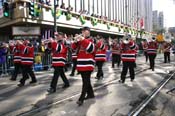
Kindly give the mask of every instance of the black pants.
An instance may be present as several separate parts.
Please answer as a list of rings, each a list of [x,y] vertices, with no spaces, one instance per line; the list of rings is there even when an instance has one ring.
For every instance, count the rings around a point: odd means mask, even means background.
[[[153,71],[154,70],[155,62],[156,54],[149,54],[148,57],[149,57],[150,67]]]
[[[72,60],[73,64],[71,75],[72,73],[74,75],[77,63],[77,60],[75,59]]]
[[[135,79],[135,73],[134,69],[135,65],[135,62],[123,62],[123,67],[121,75],[121,79],[124,83],[125,81],[125,79],[129,68],[130,76],[130,77],[132,80]]]
[[[69,83],[68,79],[67,79],[65,74],[64,71],[64,67],[59,67],[61,66],[57,67],[54,67],[54,75],[51,82],[50,87],[54,89],[55,91],[56,89],[56,88],[59,76],[61,76],[62,79],[65,85],[69,85]]]
[[[23,66],[19,63],[14,63],[14,71],[11,78],[12,79],[16,80],[17,76],[20,72],[22,68],[21,67]]]
[[[164,63],[167,63],[167,59],[170,64],[170,52],[164,52]]]
[[[148,60],[148,55],[146,51],[144,51],[144,56],[145,54],[146,63]]]
[[[29,74],[30,76],[32,81],[35,82],[37,81],[35,75],[33,71],[33,69],[31,65],[22,65],[22,76],[23,76],[21,80],[20,81],[21,84],[25,84],[25,81],[29,78]]]
[[[88,97],[89,96],[94,96],[93,87],[92,89],[91,83],[91,79],[90,81],[91,75],[91,71],[84,71],[79,73],[81,73],[81,75],[83,84],[82,87],[82,91],[80,96],[79,101],[84,101],[84,100],[87,94]]]
[[[96,76],[99,80],[102,75],[103,78],[103,72],[102,68],[104,63],[104,61],[97,61],[96,64],[98,68],[98,71]]]
[[[112,54],[112,67],[114,68],[115,63],[117,62],[117,66],[119,67],[121,60],[121,56],[117,54]]]

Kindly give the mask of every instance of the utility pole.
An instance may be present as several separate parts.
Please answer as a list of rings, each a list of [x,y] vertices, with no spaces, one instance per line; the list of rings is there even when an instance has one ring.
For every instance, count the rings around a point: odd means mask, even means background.
[[[136,39],[138,38],[138,23],[139,19],[138,14],[139,16],[138,9],[138,0],[137,1],[137,24],[136,22],[137,26],[137,30]]]
[[[56,19],[56,0],[54,0],[54,32],[57,32],[57,28]],[[59,1],[58,0],[58,2],[59,2]]]
[[[127,16],[127,6],[128,8],[127,4],[127,0],[125,0],[125,20],[126,26],[128,24],[127,19],[128,21]]]

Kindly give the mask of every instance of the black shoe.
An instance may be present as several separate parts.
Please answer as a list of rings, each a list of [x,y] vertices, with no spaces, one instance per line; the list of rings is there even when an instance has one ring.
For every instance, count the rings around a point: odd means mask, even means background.
[[[83,101],[78,101],[76,102],[78,105],[79,106],[83,105]]]
[[[96,77],[94,78],[99,80],[101,78],[96,76]]]
[[[152,71],[154,71],[154,68],[152,68]]]
[[[55,93],[56,91],[56,89],[50,88],[46,91],[49,93]]]
[[[16,86],[21,87],[25,85],[21,83]]]
[[[124,83],[126,81],[122,80],[117,81],[120,83]]]
[[[75,75],[71,73],[69,76],[73,76]]]
[[[91,99],[95,98],[94,94],[93,96],[88,96],[84,98],[84,100]]]
[[[67,88],[71,85],[68,84],[65,84],[65,86],[64,84],[62,88]]]
[[[131,79],[131,82],[135,81],[133,80],[135,79]]]
[[[30,81],[32,82],[28,82],[31,84],[37,83],[37,81]]]
[[[79,72],[76,74],[79,75],[81,73]]]
[[[9,79],[12,81],[16,81],[16,79],[12,78]]]

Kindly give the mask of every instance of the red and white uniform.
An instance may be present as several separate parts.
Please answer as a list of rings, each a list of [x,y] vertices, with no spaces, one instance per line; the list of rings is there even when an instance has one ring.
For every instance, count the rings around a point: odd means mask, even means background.
[[[24,65],[33,65],[34,61],[34,49],[33,45],[32,47],[25,45],[21,44],[23,45],[20,45],[21,55],[21,64]]]
[[[21,62],[21,56],[22,54],[21,53],[20,46],[18,45],[14,46],[10,46],[10,49],[14,57],[13,59],[14,63],[18,63],[19,65]]]
[[[147,42],[143,42],[142,45],[144,52],[147,52],[148,47],[148,43]]]
[[[66,62],[67,50],[67,48],[63,42],[63,41],[59,42],[51,42],[48,46],[48,47],[52,52],[52,66],[55,67],[61,66],[65,66]]]
[[[164,54],[166,52],[170,52],[171,46],[171,44],[169,43],[165,43],[163,46]]]
[[[122,43],[121,46],[122,53],[121,54],[121,60],[124,62],[135,62],[136,58],[136,46],[134,42],[132,41],[131,41],[127,44]]]
[[[158,47],[157,42],[153,41],[149,41],[151,42],[148,42],[148,46],[147,53],[150,54],[157,54],[157,49]]]
[[[112,55],[117,54],[115,55],[120,55],[121,53],[120,44],[115,42],[112,44]]]
[[[98,42],[97,43],[97,44],[95,52],[95,61],[106,61],[106,52],[107,48],[104,43],[105,42],[100,41]]]
[[[72,48],[72,60],[77,60],[77,55],[78,49],[74,50]],[[72,46],[74,44],[71,44],[71,48]]]
[[[88,39],[85,38],[84,40],[80,41],[77,43],[73,43],[72,48],[75,50],[79,48],[79,50],[77,56],[77,68],[76,66],[77,71],[93,71],[94,69],[94,62],[95,64],[94,57],[94,53],[95,47],[93,42],[91,42],[91,41],[88,37]]]

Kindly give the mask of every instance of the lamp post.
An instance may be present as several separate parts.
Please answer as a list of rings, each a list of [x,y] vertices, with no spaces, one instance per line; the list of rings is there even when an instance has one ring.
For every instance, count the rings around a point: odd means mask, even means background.
[[[125,20],[126,26],[128,22],[127,21],[127,0],[125,0]]]
[[[54,0],[54,32],[57,32],[57,28],[56,19],[56,0]],[[59,0],[58,1],[59,3]]]
[[[138,16],[139,12],[138,14],[138,0],[137,1],[137,24],[136,22],[137,26],[137,30],[136,39],[138,38],[138,20],[139,22]]]

